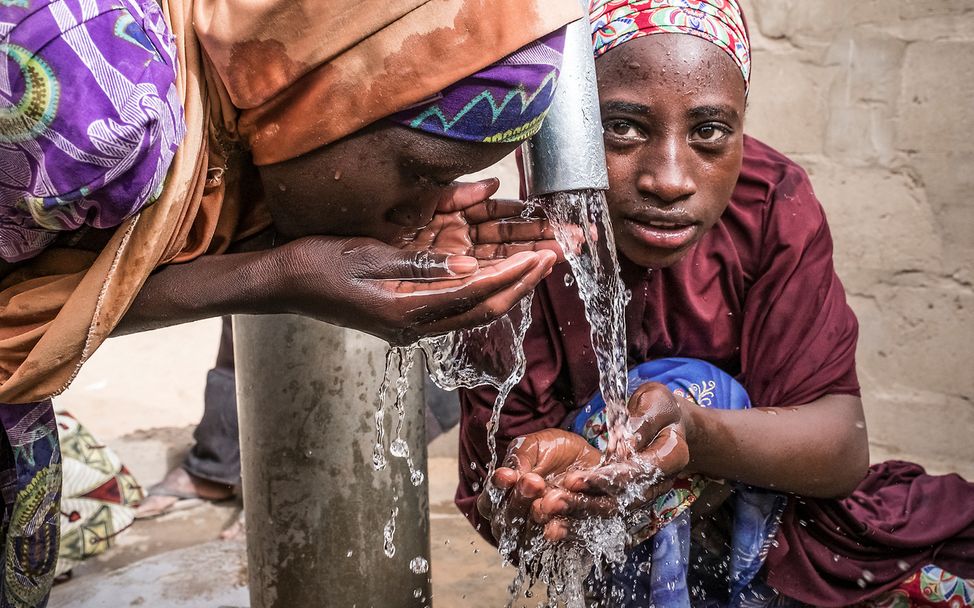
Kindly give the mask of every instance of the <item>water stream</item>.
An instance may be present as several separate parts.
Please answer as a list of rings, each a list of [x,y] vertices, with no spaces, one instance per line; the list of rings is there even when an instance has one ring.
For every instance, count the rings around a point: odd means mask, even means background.
[[[619,265],[605,195],[603,191],[577,191],[547,195],[538,201],[554,228],[556,239],[564,251],[584,306],[586,318],[590,325],[590,335],[599,371],[599,386],[606,403],[606,421],[609,431],[608,457],[625,458],[629,433],[627,425],[627,364],[625,318],[625,309],[630,297],[619,275]]]

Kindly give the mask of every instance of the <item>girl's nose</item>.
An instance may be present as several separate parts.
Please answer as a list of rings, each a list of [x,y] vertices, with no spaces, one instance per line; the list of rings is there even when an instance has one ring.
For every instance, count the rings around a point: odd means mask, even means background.
[[[692,173],[692,154],[685,142],[681,142],[668,138],[665,142],[651,147],[648,153],[643,155],[637,185],[639,192],[646,198],[655,198],[660,203],[669,205],[687,198],[696,192],[696,186]]]

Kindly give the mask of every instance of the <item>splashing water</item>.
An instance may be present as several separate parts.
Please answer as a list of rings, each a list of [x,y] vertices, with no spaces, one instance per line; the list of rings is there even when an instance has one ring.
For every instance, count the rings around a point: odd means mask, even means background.
[[[409,566],[410,570],[415,574],[420,574],[428,572],[429,568],[429,564],[427,560],[421,556],[417,556],[410,561]]]
[[[626,525],[620,518],[592,518],[578,522],[574,530],[577,539],[569,541],[551,542],[538,535],[530,540],[527,547],[520,552],[518,572],[510,587],[511,597],[507,607],[512,608],[519,596],[532,597],[532,587],[539,582],[545,584],[548,601],[539,603],[538,608],[586,608],[584,583],[592,570],[598,579],[604,577],[606,564],[622,564],[625,560]]]
[[[506,315],[485,326],[454,332],[442,336],[420,340],[419,345],[426,354],[429,373],[436,384],[446,390],[491,385],[498,391],[487,428],[487,434],[490,459],[485,479],[490,479],[496,467],[497,455],[496,433],[502,407],[511,391],[524,375],[526,364],[523,346],[524,337],[531,322],[532,293],[519,302],[518,306]],[[495,504],[501,496],[492,494]]]
[[[394,386],[394,409],[398,417],[393,437],[387,450],[393,457],[405,460],[410,472],[410,482],[417,487],[424,481],[424,473],[413,465],[408,444],[402,436],[405,411],[405,399],[416,348],[423,351],[431,378],[442,388],[449,390],[487,385],[497,388],[498,392],[491,418],[488,424],[488,438],[491,460],[485,479],[489,479],[496,467],[496,434],[501,408],[511,390],[523,376],[526,364],[523,349],[523,339],[531,320],[532,295],[528,295],[507,315],[484,326],[423,339],[411,346],[391,348],[386,356],[384,376],[379,390],[378,404],[375,415],[375,443],[373,449],[373,465],[377,471],[387,466],[385,442],[385,412]],[[394,554],[395,515],[399,510],[395,508],[384,534],[384,548],[387,555]],[[393,488],[394,496],[398,497],[397,489]],[[397,375],[393,383],[394,370]]]
[[[396,347],[389,350],[386,356],[384,376],[379,390],[378,406],[374,415],[375,427],[375,441],[373,449],[373,465],[376,470],[382,470],[387,464],[384,441],[385,437],[384,423],[386,406],[392,375],[392,368],[398,368],[395,386],[394,408],[397,416],[394,438],[389,445],[389,453],[394,457],[405,460],[409,471],[411,484],[418,487],[425,479],[425,474],[414,466],[408,444],[402,436],[405,417],[405,398],[409,388],[409,376],[414,364],[412,347]]]
[[[384,423],[386,397],[390,384],[394,358],[398,354],[395,349],[390,349],[386,354],[384,375],[378,393],[378,401],[376,411],[374,415],[375,438],[372,461],[374,469],[377,471],[384,469],[387,465],[387,459],[385,453],[384,440],[385,436]]]

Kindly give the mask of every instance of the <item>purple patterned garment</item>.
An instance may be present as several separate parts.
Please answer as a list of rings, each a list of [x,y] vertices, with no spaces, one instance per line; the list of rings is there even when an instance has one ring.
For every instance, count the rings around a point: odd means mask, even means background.
[[[171,160],[186,130],[176,83],[175,45],[158,4],[151,0],[0,0],[0,54],[4,55],[0,71],[0,258],[13,262],[28,259],[52,243],[59,233],[84,227],[112,228],[159,197]]]
[[[552,102],[562,61],[566,30],[562,28],[534,42],[476,73],[453,84],[432,98],[391,116],[391,121],[448,138],[479,142],[517,142],[525,140],[537,132]]]

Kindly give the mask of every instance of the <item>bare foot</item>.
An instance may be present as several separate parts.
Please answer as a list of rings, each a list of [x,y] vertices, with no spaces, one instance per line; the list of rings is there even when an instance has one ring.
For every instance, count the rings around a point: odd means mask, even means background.
[[[236,540],[244,538],[246,533],[245,524],[245,512],[241,510],[235,521],[220,533],[220,538],[224,540]]]
[[[183,506],[190,506],[205,501],[219,501],[231,498],[234,494],[233,486],[206,480],[192,475],[180,466],[168,472],[162,481],[149,489],[149,494],[136,509],[136,518],[142,519],[159,516]]]

